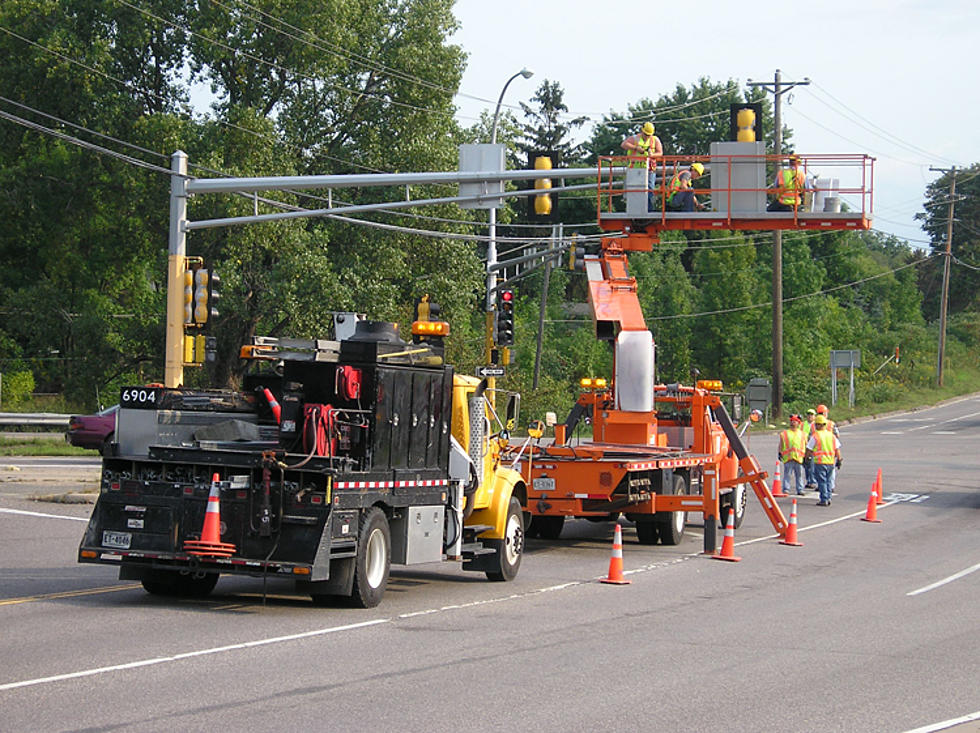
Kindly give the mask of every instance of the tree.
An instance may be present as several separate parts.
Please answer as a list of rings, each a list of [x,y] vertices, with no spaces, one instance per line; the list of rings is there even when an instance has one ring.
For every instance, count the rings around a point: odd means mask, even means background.
[[[975,310],[980,304],[977,294],[980,289],[980,272],[975,268],[980,262],[980,164],[975,164],[966,169],[956,171],[956,196],[950,250],[953,258],[949,288],[948,310],[951,315],[968,309]],[[947,172],[927,186],[923,212],[915,214],[931,241],[929,252],[937,257],[919,267],[919,287],[923,292],[923,315],[930,320],[938,319],[942,285],[952,172]]]

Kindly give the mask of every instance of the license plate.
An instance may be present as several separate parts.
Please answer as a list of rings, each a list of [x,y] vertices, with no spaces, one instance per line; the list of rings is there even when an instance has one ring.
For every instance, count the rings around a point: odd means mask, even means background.
[[[117,549],[129,549],[131,544],[132,533],[127,532],[105,531],[103,533],[102,546]]]
[[[533,480],[533,486],[535,490],[544,492],[545,491],[555,491],[555,479],[551,478],[538,478]]]

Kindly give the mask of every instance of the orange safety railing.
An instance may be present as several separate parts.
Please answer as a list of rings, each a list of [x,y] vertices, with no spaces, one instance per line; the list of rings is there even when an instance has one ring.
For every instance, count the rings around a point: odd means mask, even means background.
[[[600,225],[606,229],[621,228],[624,220],[632,220],[634,230],[638,218],[647,230],[668,229],[715,229],[870,228],[873,206],[874,158],[864,154],[825,154],[747,155],[717,154],[692,156],[659,156],[652,159],[645,187],[626,186],[624,172],[630,160],[627,156],[600,156],[598,163],[597,206]],[[776,172],[787,165],[791,156],[799,159],[807,184],[798,204],[787,211],[767,211],[776,196]],[[669,183],[676,172],[687,170],[696,162],[704,166],[705,174],[693,182],[694,192],[704,210],[682,211],[667,208]],[[635,209],[627,214],[626,197],[631,194],[652,197],[652,209],[639,216]]]

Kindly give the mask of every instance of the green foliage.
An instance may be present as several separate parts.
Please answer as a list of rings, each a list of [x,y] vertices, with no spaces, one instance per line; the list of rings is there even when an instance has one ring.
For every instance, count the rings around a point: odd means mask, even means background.
[[[32,372],[27,371],[4,372],[0,377],[1,381],[0,386],[0,395],[4,408],[15,408],[27,402],[35,388],[35,381]]]

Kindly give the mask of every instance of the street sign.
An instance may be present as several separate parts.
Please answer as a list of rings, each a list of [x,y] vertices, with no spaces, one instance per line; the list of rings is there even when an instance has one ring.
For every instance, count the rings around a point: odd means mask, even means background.
[[[482,378],[495,377],[503,377],[506,373],[505,366],[489,365],[487,366],[482,366],[477,368],[476,375]]]

